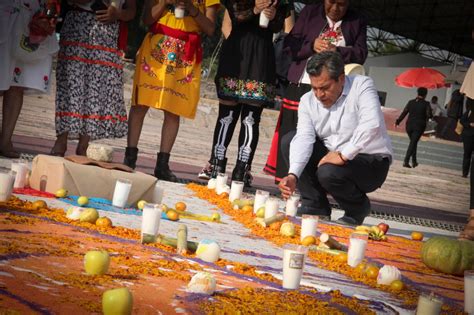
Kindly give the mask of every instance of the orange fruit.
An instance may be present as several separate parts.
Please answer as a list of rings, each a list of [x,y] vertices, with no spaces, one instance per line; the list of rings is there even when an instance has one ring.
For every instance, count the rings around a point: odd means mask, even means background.
[[[38,210],[42,208],[47,208],[47,205],[45,201],[41,200],[36,200],[38,201],[33,202],[32,207],[33,210]]]
[[[244,211],[249,212],[253,212],[253,206],[249,205],[244,205],[246,206],[243,206],[241,210]]]
[[[100,227],[112,227],[112,222],[110,218],[106,217],[101,217],[96,221],[96,225]]]
[[[404,287],[404,283],[400,280],[394,280],[390,285],[390,289],[396,292],[397,292],[401,291]]]
[[[376,279],[378,275],[379,271],[379,268],[373,265],[370,265],[366,267],[365,272],[366,276],[371,279]]]
[[[166,212],[166,216],[167,216],[169,220],[174,221],[180,220],[179,219],[179,213],[176,211],[172,209],[170,209]]]
[[[177,202],[175,205],[175,209],[180,212],[182,212],[186,210],[187,206],[184,202]]]
[[[360,273],[364,273],[367,266],[367,264],[363,262],[361,263],[359,263],[355,268],[356,271]]]
[[[316,239],[313,235],[309,235],[305,237],[304,237],[302,241],[301,242],[302,245],[307,246],[313,245],[316,244]]]
[[[424,236],[423,233],[415,231],[411,233],[411,238],[414,240],[418,241],[422,241]]]
[[[336,260],[339,262],[343,263],[347,263],[348,256],[347,253],[343,252],[345,253],[340,253],[336,255]]]

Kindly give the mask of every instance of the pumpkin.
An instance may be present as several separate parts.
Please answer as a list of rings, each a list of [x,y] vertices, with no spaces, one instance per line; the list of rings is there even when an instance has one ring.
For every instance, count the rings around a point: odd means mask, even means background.
[[[421,252],[422,260],[428,267],[441,272],[454,275],[463,275],[464,271],[467,270],[474,269],[474,241],[450,239],[451,238],[437,236],[432,238],[423,244],[422,250]]]

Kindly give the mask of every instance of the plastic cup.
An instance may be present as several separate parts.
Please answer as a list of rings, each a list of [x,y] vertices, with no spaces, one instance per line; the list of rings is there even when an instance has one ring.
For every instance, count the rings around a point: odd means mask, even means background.
[[[307,236],[312,236],[316,237],[317,229],[319,218],[318,216],[312,215],[303,215],[302,217],[301,232],[301,241]]]
[[[157,204],[161,204],[162,202],[163,197],[164,193],[164,189],[160,184],[158,181],[155,185],[153,195],[153,199],[152,197],[153,203]]]
[[[286,215],[291,216],[296,216],[300,200],[300,195],[298,194],[293,194],[288,199],[286,205]]]
[[[116,207],[123,208],[127,205],[127,203],[130,191],[132,186],[132,182],[130,180],[126,179],[118,179],[116,182],[115,188],[113,196],[112,205]]]
[[[161,218],[162,214],[162,206],[159,204],[146,203],[143,209],[141,231],[141,239],[142,243],[152,243],[156,242],[156,240],[158,233]]]
[[[265,28],[267,28],[270,21],[268,17],[262,12],[261,11],[259,19],[259,23],[260,27]]]
[[[268,191],[261,190],[257,190],[255,195],[254,206],[254,212],[256,213],[260,207],[265,206],[266,200],[269,198],[270,194]]]
[[[10,198],[12,194],[13,189],[16,176],[16,172],[14,171],[9,171],[5,172],[0,172],[0,202],[7,202]]]
[[[432,293],[428,295],[428,294],[423,293],[421,294],[420,294],[418,302],[416,311],[416,315],[435,315],[440,314],[443,301]]]
[[[270,197],[266,200],[265,205],[265,213],[264,218],[266,219],[275,216],[278,212],[279,199],[278,198]]]
[[[352,233],[349,240],[348,259],[348,265],[352,267],[356,267],[360,263],[362,262],[365,256],[365,252],[368,240],[368,235],[360,233]]]
[[[11,170],[17,173],[16,174],[16,175],[14,183],[14,188],[23,188],[26,186],[28,173],[29,172],[29,168],[27,164],[22,162],[16,162],[11,164]]]
[[[290,244],[284,246],[283,263],[283,281],[282,286],[286,289],[298,289],[300,285],[307,253],[307,248],[304,246]]]
[[[229,201],[232,202],[236,199],[240,199],[241,198],[244,186],[244,182],[240,181],[232,181],[231,186],[231,188],[229,196]]]
[[[466,270],[464,273],[464,292],[465,296],[464,303],[464,309],[466,313],[470,314],[474,314],[474,270]]]
[[[181,7],[175,7],[174,12],[174,14],[176,19],[180,19],[184,18],[185,13],[185,9]]]

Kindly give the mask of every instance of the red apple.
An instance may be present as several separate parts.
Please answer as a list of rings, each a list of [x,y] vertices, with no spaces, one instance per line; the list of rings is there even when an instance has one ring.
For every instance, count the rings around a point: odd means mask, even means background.
[[[378,226],[379,229],[385,233],[383,234],[387,234],[387,233],[389,229],[389,225],[386,225],[388,224],[381,222],[383,223],[379,223]]]

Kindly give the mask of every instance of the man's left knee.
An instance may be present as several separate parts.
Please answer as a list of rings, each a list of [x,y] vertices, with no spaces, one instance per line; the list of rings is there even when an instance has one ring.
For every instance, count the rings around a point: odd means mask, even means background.
[[[327,191],[331,191],[331,188],[340,183],[343,179],[341,175],[342,175],[339,169],[340,167],[335,165],[329,164],[324,164],[320,166],[319,165],[317,172],[318,180],[322,187],[326,189]]]

